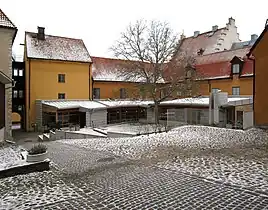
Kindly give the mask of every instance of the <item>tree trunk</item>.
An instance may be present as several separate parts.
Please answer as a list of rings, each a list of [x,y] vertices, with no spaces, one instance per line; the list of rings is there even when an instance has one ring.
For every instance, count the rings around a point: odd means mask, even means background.
[[[158,102],[155,102],[154,110],[155,120],[155,124],[158,125],[159,123],[159,117],[158,104],[159,106]]]

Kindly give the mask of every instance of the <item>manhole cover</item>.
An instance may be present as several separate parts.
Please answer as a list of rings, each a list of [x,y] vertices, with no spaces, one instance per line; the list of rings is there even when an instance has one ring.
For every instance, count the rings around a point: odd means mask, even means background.
[[[112,157],[108,157],[106,158],[102,158],[97,160],[97,162],[109,162],[114,160],[116,158]]]

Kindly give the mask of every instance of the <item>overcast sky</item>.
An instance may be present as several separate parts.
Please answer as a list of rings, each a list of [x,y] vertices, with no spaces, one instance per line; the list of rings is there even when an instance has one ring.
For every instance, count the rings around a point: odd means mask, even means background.
[[[0,7],[18,28],[18,33],[14,45],[15,50],[18,51],[18,45],[24,41],[24,32],[27,31],[37,32],[37,26],[44,26],[47,34],[77,38],[82,38],[86,45],[91,56],[111,57],[112,53],[109,51],[109,47],[120,37],[120,32],[124,31],[129,22],[133,22],[138,19],[143,18],[148,20],[155,19],[169,22],[174,31],[180,33],[184,31],[185,35],[189,36],[193,35],[194,31],[198,30],[202,33],[211,29],[213,25],[217,25],[221,27],[225,26],[229,17],[235,18],[240,38],[245,41],[250,39],[250,35],[255,33],[259,35],[264,28],[265,22],[268,17],[268,0],[201,0],[188,0],[184,1],[180,0],[122,0],[37,0],[1,0]]]

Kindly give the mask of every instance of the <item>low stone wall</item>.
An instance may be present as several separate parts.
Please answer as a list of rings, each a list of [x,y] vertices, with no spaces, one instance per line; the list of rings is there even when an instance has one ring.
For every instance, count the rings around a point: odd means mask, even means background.
[[[68,131],[63,131],[59,130],[61,131],[56,131],[56,135],[55,139],[57,140],[64,139],[79,139],[96,138],[103,138],[103,137],[96,135],[89,134],[83,133],[79,133]]]
[[[5,170],[0,171],[0,178],[2,178],[19,175],[24,174],[26,174],[34,172],[39,172],[46,171],[50,169],[49,165],[50,161],[49,160],[45,160],[45,161],[34,163],[27,164],[10,168]]]
[[[119,133],[115,132],[107,132],[107,137],[114,138],[128,137],[132,137],[137,136],[137,134],[123,133],[121,133],[117,132]]]

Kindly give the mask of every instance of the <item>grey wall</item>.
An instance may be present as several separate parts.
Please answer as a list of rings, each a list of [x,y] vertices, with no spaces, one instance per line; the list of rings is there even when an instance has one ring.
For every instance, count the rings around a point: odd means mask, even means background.
[[[107,125],[107,109],[102,109],[100,110],[94,110],[91,112],[86,112],[86,126],[89,127],[98,127]]]

